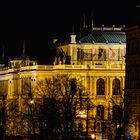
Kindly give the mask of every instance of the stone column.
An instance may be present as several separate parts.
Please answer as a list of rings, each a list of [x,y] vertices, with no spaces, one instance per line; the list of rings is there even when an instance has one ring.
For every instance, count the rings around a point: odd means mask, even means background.
[[[109,93],[109,97],[111,98],[113,94],[112,93],[112,86],[113,78],[110,78],[109,86],[110,84]]]

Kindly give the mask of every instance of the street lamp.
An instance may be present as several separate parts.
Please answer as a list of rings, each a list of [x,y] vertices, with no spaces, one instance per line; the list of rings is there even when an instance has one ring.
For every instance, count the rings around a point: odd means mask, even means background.
[[[84,111],[80,110],[83,108],[80,107],[79,117],[82,118],[84,118],[86,122],[86,138],[88,138],[89,130],[89,122],[90,118],[89,117],[89,113],[90,109],[94,107],[94,105],[91,105],[89,95],[88,93],[85,98],[83,98],[85,97],[81,98],[85,100],[86,104],[85,110]]]
[[[95,134],[91,134],[91,138],[94,140],[96,140],[96,138]]]
[[[30,105],[33,105],[34,104],[34,100],[30,100]]]
[[[117,123],[117,130],[120,126],[119,123],[118,125]]]
[[[85,98],[81,96],[81,93],[80,95],[80,110],[78,114],[78,117],[80,117],[80,119],[84,119],[86,122],[86,137],[88,137],[89,121],[89,112],[90,106],[89,99],[90,101],[89,96],[88,94],[86,98],[85,96]],[[86,101],[86,109],[84,110],[82,110],[82,103],[81,103],[83,99]]]
[[[89,95],[87,95],[87,108],[86,121],[86,128],[87,136],[88,138],[88,136],[89,131],[88,133],[89,128],[89,111],[90,107],[89,100]]]
[[[31,124],[31,134],[30,134],[32,139],[35,140],[35,127],[34,116],[33,112],[34,114],[33,109],[34,101],[32,98],[29,102],[29,112],[28,116],[29,114],[28,118],[29,116],[29,120]]]

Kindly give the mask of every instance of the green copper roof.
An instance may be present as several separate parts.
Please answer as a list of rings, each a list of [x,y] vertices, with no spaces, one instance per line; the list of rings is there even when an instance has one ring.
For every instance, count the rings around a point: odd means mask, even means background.
[[[126,36],[125,32],[119,31],[93,31],[92,33],[86,36],[82,37],[79,41],[79,43],[126,43]]]

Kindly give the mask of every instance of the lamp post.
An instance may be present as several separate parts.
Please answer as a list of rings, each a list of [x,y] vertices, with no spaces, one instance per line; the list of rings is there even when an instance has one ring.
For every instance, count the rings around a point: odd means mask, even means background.
[[[80,108],[80,112],[79,113],[80,119],[83,119],[84,118],[86,122],[86,136],[88,139],[88,135],[89,131],[88,133],[89,127],[89,114],[90,106],[89,99],[90,101],[88,94],[86,98],[85,97],[86,101],[85,99],[86,103],[86,110],[84,111],[83,112],[81,106]],[[80,121],[80,123],[81,123],[81,122]]]
[[[33,114],[33,109],[32,109],[34,104],[34,100],[32,98],[29,102],[29,112],[30,110],[29,114],[30,113],[28,117],[31,117],[29,119],[31,122],[30,121],[31,125],[31,132],[32,136],[31,139],[34,140],[35,140],[35,124]]]
[[[87,104],[86,109],[87,107],[86,112],[86,129],[87,137],[88,139],[89,129],[89,111],[90,107],[89,100],[89,96],[87,94]]]
[[[89,114],[90,106],[90,102],[89,95],[85,96],[87,97],[82,97],[81,91],[80,93],[80,99],[79,97],[80,101],[80,110],[79,114],[80,120],[80,125],[82,123],[81,119],[85,119],[86,125],[86,138],[88,138],[88,135],[89,131],[88,133],[89,127]],[[86,103],[85,110],[86,111],[82,111],[82,100],[84,99]],[[81,130],[80,129],[80,131],[81,131]]]

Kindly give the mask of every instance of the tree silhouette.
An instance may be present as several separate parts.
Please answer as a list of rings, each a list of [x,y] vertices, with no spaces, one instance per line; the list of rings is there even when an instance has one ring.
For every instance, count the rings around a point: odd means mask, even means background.
[[[17,136],[28,137],[28,139],[34,140],[39,139],[43,140],[48,139],[56,139],[60,137],[64,139],[71,138],[74,136],[74,132],[78,130],[79,132],[79,125],[78,122],[79,118],[79,114],[81,110],[90,110],[89,104],[90,100],[87,95],[80,79],[76,78],[72,75],[68,74],[57,75],[49,78],[44,78],[44,80],[38,80],[35,85],[31,85],[31,79],[29,78],[22,81],[22,86],[21,93],[16,92],[11,99],[7,100],[8,104],[7,105],[7,116],[6,120],[7,124],[7,133],[11,138],[13,135],[13,140]],[[90,120],[87,118],[86,123]],[[80,131],[84,131],[82,129]],[[87,101],[88,98],[88,103]]]
[[[79,80],[74,77],[71,77],[73,76],[68,74],[64,74],[62,75],[58,75],[51,78],[47,78],[43,81],[38,81],[37,85],[34,90],[34,95],[35,95],[41,99],[41,103],[39,107],[39,111],[38,113],[40,125],[40,131],[41,129],[43,136],[45,132],[47,134],[51,136],[51,138],[57,135],[58,135],[66,139],[66,137],[72,137],[73,133],[76,129],[76,124],[77,114],[79,113],[80,105],[79,95],[84,88]],[[45,127],[44,128],[44,129],[41,128]]]

